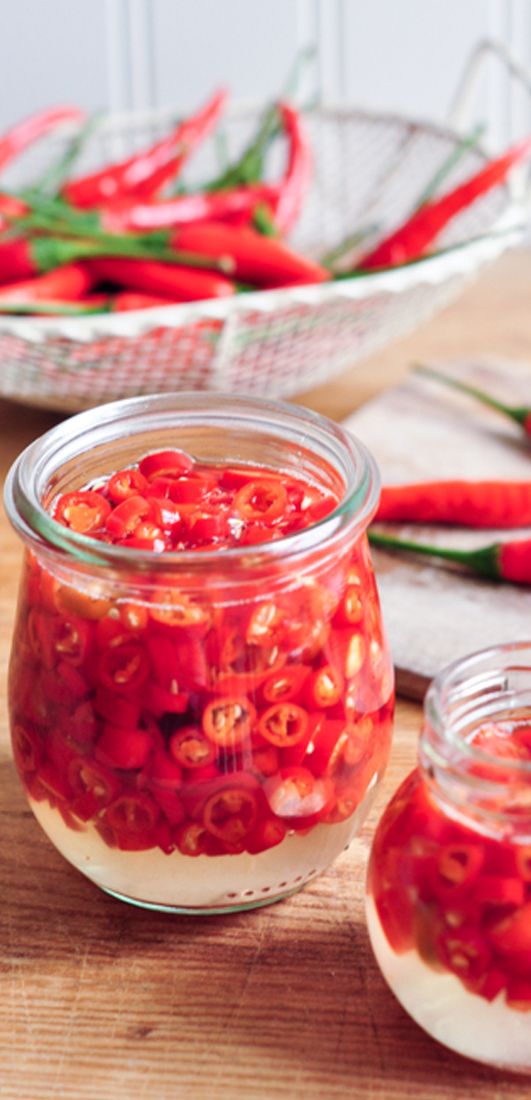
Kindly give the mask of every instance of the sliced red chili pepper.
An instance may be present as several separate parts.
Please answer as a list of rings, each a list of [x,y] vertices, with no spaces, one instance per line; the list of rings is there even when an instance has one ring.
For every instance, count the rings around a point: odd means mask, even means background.
[[[193,726],[188,726],[180,729],[172,735],[169,744],[169,751],[174,760],[184,768],[201,768],[212,763],[216,756],[216,751],[213,743],[205,735],[200,728]]]
[[[455,973],[462,979],[475,979],[485,974],[491,962],[492,954],[484,937],[480,932],[472,929],[460,929],[443,935],[439,938],[437,947],[439,958],[449,970]]]
[[[171,500],[177,503],[197,503],[205,499],[216,485],[216,480],[211,476],[193,474],[181,476],[178,480],[170,481],[169,493]]]
[[[245,632],[246,641],[250,644],[257,645],[270,645],[282,641],[286,631],[286,610],[270,600],[259,604],[251,611]]]
[[[287,748],[300,742],[305,736],[308,726],[308,712],[300,706],[291,702],[274,704],[260,716],[258,723],[258,730],[263,737],[278,748]]]
[[[245,849],[252,854],[257,854],[262,851],[272,848],[280,844],[287,834],[287,825],[277,817],[267,816],[261,816],[252,829],[247,835],[245,839]]]
[[[69,720],[72,739],[79,744],[92,744],[95,740],[99,731],[99,722],[93,702],[89,699],[80,703],[75,709]]]
[[[68,780],[65,774],[49,761],[46,761],[40,765],[38,778],[41,787],[45,789],[53,798],[68,802],[71,799],[72,793]]]
[[[139,724],[140,714],[140,703],[110,689],[99,684],[96,690],[95,709],[104,718],[114,726],[120,726],[126,729],[133,729]]]
[[[279,671],[275,673],[263,684],[262,693],[265,700],[270,703],[276,703],[292,701],[299,698],[304,684],[310,674],[310,669],[299,664],[285,666]]]
[[[501,954],[514,954],[522,952],[531,952],[531,901],[528,901],[513,913],[492,924],[487,932],[490,944]]]
[[[206,605],[194,602],[183,593],[175,589],[169,589],[162,591],[157,591],[150,609],[151,618],[157,623],[172,629],[177,629],[181,628],[186,631],[186,635],[201,636],[206,632],[211,623],[210,611]]]
[[[138,632],[142,632],[147,626],[149,619],[147,608],[141,604],[129,602],[119,604],[120,621],[126,629],[133,633]]]
[[[106,724],[98,741],[95,756],[105,764],[122,769],[138,769],[144,767],[153,749],[153,741],[149,733],[140,729],[130,729]]]
[[[203,712],[202,721],[203,730],[207,737],[218,746],[229,749],[238,747],[247,739],[254,725],[256,717],[256,711],[252,704],[245,698],[220,697],[208,703]]]
[[[272,745],[258,746],[252,749],[252,769],[261,776],[270,776],[274,775],[278,772],[280,764],[278,750]]]
[[[263,479],[249,482],[236,493],[233,504],[234,511],[246,521],[258,521],[268,523],[273,522],[285,513],[288,500],[287,491],[282,483],[264,478]]]
[[[140,522],[151,517],[153,513],[151,501],[140,495],[130,495],[109,513],[106,523],[106,530],[113,538],[122,539],[133,535]]]
[[[174,478],[187,473],[193,468],[194,463],[192,457],[182,451],[176,450],[169,450],[148,454],[140,461],[139,466],[140,473],[149,481],[154,477],[169,477]]]
[[[525,899],[525,886],[521,879],[492,874],[482,873],[474,885],[474,900],[481,905],[503,906],[507,905],[514,906],[519,906],[523,904]]]
[[[178,790],[182,783],[182,768],[172,756],[168,755],[164,749],[158,749],[154,753],[149,763],[145,773],[151,785],[163,788],[169,790]]]
[[[223,847],[218,839],[208,832],[204,824],[194,821],[188,821],[177,827],[175,834],[175,841],[180,852],[185,855],[195,857],[202,855],[215,855],[223,853]]]
[[[304,827],[317,822],[329,808],[333,801],[333,785],[328,779],[318,779],[306,768],[298,766],[282,768],[278,776],[266,780],[264,790],[271,809],[277,816]]]
[[[186,815],[185,809],[182,800],[176,790],[163,787],[158,784],[151,787],[151,792],[168,823],[172,826],[178,826],[185,821]]]
[[[343,678],[333,666],[328,664],[312,673],[305,684],[304,691],[304,697],[309,707],[325,708],[333,706],[339,701],[342,695],[344,686]]]
[[[464,896],[473,888],[484,862],[485,855],[483,845],[470,843],[458,842],[442,846],[431,864],[430,885],[434,895],[440,901],[451,901]]]
[[[58,498],[52,515],[56,521],[78,533],[88,534],[100,529],[105,523],[111,512],[111,507],[109,503],[99,492],[86,490],[64,494]]]
[[[76,800],[72,806],[74,812],[79,814],[79,809],[83,799],[85,807],[90,800],[92,808],[86,819],[110,803],[117,794],[121,785],[119,780],[112,771],[92,759],[82,756],[78,756],[71,761],[68,770],[69,782]]]
[[[30,726],[17,723],[13,726],[12,737],[13,752],[16,765],[20,772],[25,773],[36,771],[40,764],[43,756],[42,742],[35,730],[33,730]]]
[[[206,802],[203,815],[203,821],[207,830],[226,844],[233,846],[241,844],[247,835],[255,825],[258,810],[256,797],[250,789],[229,785],[222,790],[215,792]]]
[[[118,834],[118,842],[120,847],[124,847],[124,842],[129,841],[132,847],[136,847],[137,843],[142,847],[152,846],[152,840],[151,833],[159,817],[159,809],[156,802],[145,793],[129,793],[121,795],[105,809],[103,821]]]
[[[137,468],[126,468],[114,474],[107,483],[106,490],[111,501],[118,504],[133,496],[143,496],[149,484],[145,476]]]
[[[54,702],[66,707],[74,708],[81,700],[89,694],[90,689],[86,680],[76,668],[64,661],[60,661],[56,667],[51,671],[43,673],[41,677],[41,683],[44,695],[49,702]]]
[[[155,716],[160,717],[164,714],[168,713],[173,714],[183,714],[187,711],[189,703],[189,696],[187,693],[170,691],[153,681],[149,681],[145,689],[144,696],[145,707]]]
[[[98,661],[98,669],[100,681],[104,686],[118,692],[122,692],[129,695],[137,690],[144,684],[150,673],[150,660],[145,648],[133,642],[129,642],[125,644],[105,649],[100,653]]]

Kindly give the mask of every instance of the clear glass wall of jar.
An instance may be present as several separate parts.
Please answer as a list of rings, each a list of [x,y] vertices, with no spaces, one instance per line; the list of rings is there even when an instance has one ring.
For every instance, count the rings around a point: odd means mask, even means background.
[[[384,812],[373,842],[368,876],[367,917],[372,946],[383,976],[407,1012],[431,1035],[456,1052],[498,1067],[531,1073],[531,642],[500,646],[456,662],[437,677],[426,696],[425,717],[419,748],[419,768],[404,781]]]
[[[87,412],[64,422],[26,450],[12,469],[5,492],[8,512],[27,549],[10,667],[10,703],[14,757],[34,813],[53,843],[71,863],[106,891],[137,904],[185,912],[216,912],[265,904],[291,893],[325,868],[348,843],[365,816],[390,750],[393,680],[365,532],[378,500],[377,474],[369,454],[341,428],[305,410],[281,404],[215,395],[187,394],[133,399]],[[100,542],[57,524],[48,511],[56,496],[91,484],[147,454],[176,446],[208,463],[261,465],[295,475],[340,497],[336,511],[306,529],[277,541],[219,551],[156,554]],[[304,738],[290,732],[288,745],[274,746],[260,735],[260,717],[275,704],[295,707],[295,724],[302,714]],[[119,758],[121,738],[136,749],[113,767],[99,750],[103,730]],[[333,695],[309,701],[304,682],[320,674]]]

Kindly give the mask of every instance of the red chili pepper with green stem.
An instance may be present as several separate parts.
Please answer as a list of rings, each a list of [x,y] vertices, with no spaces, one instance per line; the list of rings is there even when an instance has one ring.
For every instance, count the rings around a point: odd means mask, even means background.
[[[423,205],[401,226],[378,244],[376,248],[360,259],[354,270],[361,271],[398,266],[422,256],[451,220],[476,200],[504,182],[513,166],[531,156],[531,137],[516,145],[505,154],[491,161],[462,183],[446,194]]]
[[[531,482],[519,481],[475,481],[454,480],[450,481],[425,482],[383,487],[375,520],[390,522],[438,523],[473,527],[510,528],[531,525]]]
[[[241,215],[249,222],[254,210],[261,202],[274,206],[278,197],[277,188],[266,184],[239,186],[229,191],[190,194],[155,202],[140,202],[136,199],[125,198],[100,210],[99,219],[102,228],[108,232],[138,231],[142,232],[160,229],[172,228],[189,223],[230,220]]]
[[[0,284],[30,279],[65,264],[88,258],[124,257],[148,260],[161,259],[173,264],[217,270],[235,266],[229,257],[208,257],[203,253],[194,254],[171,248],[161,246],[156,250],[142,239],[98,235],[92,240],[46,236],[28,238],[19,236],[0,241]]]
[[[76,107],[65,106],[46,110],[35,114],[13,126],[0,137],[0,171],[28,147],[47,134],[68,122],[80,122],[86,114]]]
[[[152,197],[171,179],[175,177],[198,144],[208,136],[218,120],[226,102],[227,92],[220,89],[196,115],[180,123],[172,133],[154,144],[151,148],[125,160],[65,184],[61,192],[62,198],[76,207],[89,208],[106,203],[125,194],[146,198]]]
[[[173,264],[137,259],[103,258],[87,262],[87,266],[95,278],[149,293],[169,297],[174,301],[190,301],[229,296],[235,294],[235,286],[230,280],[217,273]]]
[[[522,426],[526,435],[531,437],[531,406],[513,406],[502,402],[480,389],[451,376],[424,365],[415,365],[414,369],[419,373],[475,398],[483,404],[497,411],[510,418]]]
[[[234,265],[231,273],[236,280],[262,287],[277,287],[285,285],[319,283],[330,279],[330,273],[318,264],[296,253],[281,241],[262,235],[247,227],[234,227],[221,223],[213,222],[181,227],[172,238],[172,246],[204,254],[230,257]]]
[[[392,537],[370,530],[369,539],[374,546],[442,559],[464,565],[473,572],[487,578],[506,581],[520,585],[531,585],[531,539],[493,543],[474,550],[461,550]]]

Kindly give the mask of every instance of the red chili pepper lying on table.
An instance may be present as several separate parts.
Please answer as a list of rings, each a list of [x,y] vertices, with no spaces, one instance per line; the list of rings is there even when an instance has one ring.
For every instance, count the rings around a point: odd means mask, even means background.
[[[526,139],[498,158],[494,159],[465,181],[443,196],[427,203],[418,210],[398,229],[379,243],[376,248],[358,261],[355,271],[364,271],[401,265],[421,257],[450,221],[454,217],[478,198],[504,182],[511,168],[531,155],[531,139]]]
[[[491,527],[510,528],[531,525],[531,482],[487,481],[476,481],[454,480],[450,481],[424,482],[383,488],[377,513],[375,519],[379,521],[452,524],[468,527]]]
[[[127,287],[170,298],[174,301],[190,301],[229,296],[235,293],[234,284],[222,275],[206,270],[199,270],[178,265],[138,259],[104,258],[86,262],[94,278],[103,281],[108,281]]]
[[[148,150],[110,166],[65,184],[61,192],[63,199],[77,207],[90,208],[106,203],[125,194],[135,195],[139,198],[149,198],[156,194],[168,181],[176,176],[198,144],[207,137],[217,122],[225,104],[227,93],[222,89],[194,116],[179,124],[173,133],[157,142]]]
[[[369,533],[370,542],[377,547],[400,550],[450,561],[464,565],[478,575],[492,579],[503,580],[520,585],[531,585],[531,539],[493,543],[475,550],[461,550],[396,538],[371,531]]]
[[[66,106],[52,109],[37,113],[17,124],[6,132],[0,139],[0,170],[7,166],[10,162],[34,142],[52,131],[67,122],[80,122],[85,116],[85,112],[75,107]]]
[[[172,238],[172,246],[196,253],[230,258],[233,263],[232,274],[236,280],[262,287],[274,287],[289,285],[319,283],[330,279],[330,273],[320,265],[296,253],[281,241],[261,235],[249,227],[234,227],[220,223],[207,223],[181,227]]]
[[[426,366],[418,365],[415,368],[417,372],[425,375],[448,386],[475,398],[483,404],[496,410],[521,425],[526,435],[531,437],[531,406],[511,406],[501,402],[482,390],[465,382]]]

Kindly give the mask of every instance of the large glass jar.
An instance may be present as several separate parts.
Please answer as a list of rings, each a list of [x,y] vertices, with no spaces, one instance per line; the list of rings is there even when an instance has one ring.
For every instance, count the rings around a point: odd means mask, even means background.
[[[420,739],[418,768],[405,780],[385,810],[374,839],[368,874],[367,915],[372,946],[383,975],[406,1011],[433,1037],[460,1054],[503,1068],[531,1072],[531,643],[510,644],[475,654],[448,667],[434,682],[425,699],[425,719]]]
[[[288,895],[324,869],[349,842],[365,816],[386,763],[391,735],[393,680],[365,532],[378,500],[376,467],[362,445],[337,426],[305,410],[271,402],[214,395],[187,394],[139,398],[98,408],[69,419],[30,446],[15,463],[5,488],[8,514],[27,547],[11,660],[9,696],[15,762],[35,816],[61,854],[103,889],[135,904],[181,912],[218,912],[259,906]],[[50,514],[58,495],[93,485],[143,456],[178,446],[204,463],[260,466],[298,477],[340,498],[333,512],[301,532],[257,545],[162,554],[105,543],[60,525]]]

